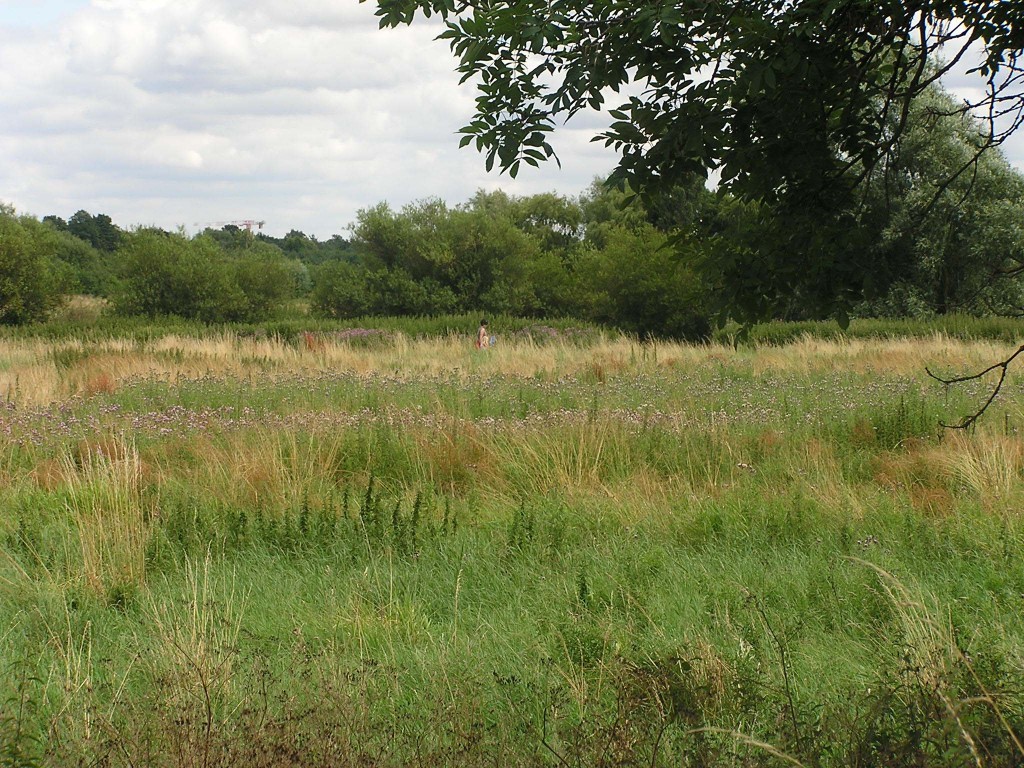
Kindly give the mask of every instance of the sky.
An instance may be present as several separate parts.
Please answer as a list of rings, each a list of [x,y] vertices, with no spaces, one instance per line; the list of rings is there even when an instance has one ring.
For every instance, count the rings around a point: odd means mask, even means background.
[[[479,189],[502,189],[518,196],[550,191],[574,197],[615,165],[616,154],[590,139],[606,125],[603,115],[582,113],[556,132],[553,143],[562,163],[522,169],[517,179],[485,171],[483,157],[471,148],[459,149],[457,130],[471,119],[475,90],[458,84],[455,60],[432,22],[379,31],[372,1],[333,0],[0,0],[0,200],[29,215],[69,217],[80,209],[109,215],[122,228],[151,225],[194,232],[226,222],[258,220],[267,234],[280,237],[294,228],[321,239],[346,234],[358,211],[386,200],[393,208],[435,196],[451,204],[465,202]],[[1010,161],[1024,168],[1024,136],[1005,147]],[[966,94],[972,83],[961,77],[946,86]]]

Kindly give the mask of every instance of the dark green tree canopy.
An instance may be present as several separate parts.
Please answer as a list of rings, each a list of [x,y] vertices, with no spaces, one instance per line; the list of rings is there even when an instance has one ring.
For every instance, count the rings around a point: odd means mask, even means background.
[[[839,195],[865,177],[900,139],[912,99],[967,56],[970,45],[983,51],[978,73],[988,80],[986,95],[964,109],[986,108],[990,119],[987,143],[997,143],[1021,121],[1024,76],[1017,57],[1024,44],[1024,3],[996,0],[620,0],[376,0],[381,27],[412,23],[417,14],[440,16],[464,81],[473,80],[478,90],[475,118],[462,130],[464,142],[485,152],[488,169],[496,164],[514,176],[522,163],[536,164],[555,155],[548,136],[560,122],[582,109],[602,107],[610,91],[632,93],[612,114],[616,121],[600,137],[623,156],[613,178],[645,193],[673,187],[691,174],[720,169],[724,186],[740,196],[768,201]]]
[[[115,250],[120,242],[121,232],[108,215],[104,214],[91,215],[86,210],[79,210],[67,221],[66,228],[72,235],[91,244],[95,248],[107,252],[111,252]],[[54,216],[56,228],[61,228],[62,221]]]

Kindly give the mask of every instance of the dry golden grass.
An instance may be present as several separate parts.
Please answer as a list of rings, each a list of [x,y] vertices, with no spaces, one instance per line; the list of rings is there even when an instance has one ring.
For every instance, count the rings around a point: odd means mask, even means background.
[[[83,327],[99,319],[110,303],[99,297],[84,295],[71,295],[54,313],[53,320],[57,322],[80,323]]]
[[[556,342],[537,344],[530,340],[505,342],[487,351],[474,350],[467,337],[415,339],[399,334],[389,340],[366,347],[326,337],[291,342],[276,338],[252,339],[225,333],[201,339],[170,335],[146,343],[119,339],[92,341],[0,340],[0,395],[20,405],[45,404],[73,396],[115,392],[125,379],[144,377],[171,380],[209,375],[244,378],[268,372],[345,371],[363,375],[378,374],[413,376],[501,374],[528,377],[582,376],[598,381],[622,373],[725,365],[757,374],[776,371],[813,373],[835,369],[917,375],[927,366],[935,370],[962,371],[982,367],[1008,353],[1007,345],[984,342],[965,343],[940,336],[922,340],[875,340],[823,341],[806,338],[787,346],[735,350],[719,345],[690,345],[666,343],[640,343],[627,338],[604,336],[587,346]]]
[[[159,474],[165,477],[173,475],[176,481],[203,488],[207,495],[231,507],[259,507],[270,510],[296,508],[304,499],[323,498],[331,493],[339,479],[334,471],[341,434],[313,433],[301,442],[295,433],[283,430],[257,429],[252,431],[233,434],[217,440],[204,436],[193,436],[186,446],[178,445],[152,461],[160,463]],[[178,455],[182,450],[188,455],[187,463]]]
[[[415,453],[415,465],[420,468],[421,475],[418,482],[437,488],[446,493],[458,494],[472,486],[475,480],[481,481],[495,492],[500,493],[507,487],[500,469],[500,459],[490,441],[486,439],[476,425],[464,423],[454,420],[438,429],[416,430],[410,433]]]
[[[953,435],[939,444],[912,444],[874,458],[872,492],[849,484],[834,445],[820,440],[795,441],[769,429],[740,438],[728,422],[712,427],[716,448],[698,447],[679,464],[684,468],[667,476],[630,452],[639,449],[615,419],[600,419],[520,434],[468,424],[454,417],[440,427],[403,425],[403,449],[414,453],[405,482],[459,495],[473,488],[504,499],[557,491],[603,499],[622,506],[669,505],[672,499],[711,499],[753,482],[763,461],[789,468],[785,473],[755,478],[778,494],[798,486],[820,504],[859,517],[872,502],[872,493],[897,494],[928,516],[948,515],[965,494],[1002,509],[1019,498],[1024,449],[1019,439],[999,434],[1003,424],[983,423],[976,435]],[[136,376],[172,382],[212,375],[228,378],[258,378],[268,372],[310,374],[325,371],[410,377],[507,375],[552,380],[571,375],[590,381],[667,369],[688,370],[703,366],[752,373],[852,370],[920,376],[924,367],[962,371],[980,367],[1008,352],[1005,345],[961,342],[938,336],[922,340],[799,341],[791,346],[733,349],[717,345],[643,344],[626,338],[606,336],[589,345],[508,341],[486,351],[475,350],[465,337],[415,339],[400,335],[365,346],[324,336],[290,342],[275,338],[252,339],[226,333],[202,339],[171,335],[149,342],[0,340],[0,390],[19,406],[113,393]],[[97,480],[78,476],[101,455],[107,468],[135,466],[145,486],[157,486],[167,477],[204,487],[227,504],[292,506],[305,497],[320,497],[339,484],[362,483],[370,473],[348,463],[350,478],[337,475],[343,432],[310,435],[300,444],[293,433],[268,428],[213,438],[194,437],[179,457],[169,441],[149,449],[145,461],[118,441],[77,446],[72,453],[74,473],[51,456],[41,455],[35,468],[22,471],[44,489]],[[877,451],[873,426],[864,421],[853,425],[853,446]],[[89,579],[106,582],[103,563]],[[78,514],[106,514],[86,506]],[[113,495],[108,504],[116,513],[119,496]],[[447,406],[439,402],[437,412],[442,417]],[[683,440],[677,450],[692,451]]]
[[[941,466],[951,477],[979,499],[987,508],[1005,510],[1010,509],[1017,510],[1019,505],[1012,503],[1020,497],[1022,473],[1024,469],[1024,445],[1019,438],[991,434],[969,437],[957,434],[951,441],[948,448],[941,457]]]
[[[815,373],[835,368],[860,373],[882,373],[901,374],[918,373],[928,367],[936,371],[951,371],[960,372],[986,367],[996,360],[1004,358],[1015,349],[1015,345],[985,341],[963,342],[940,334],[924,339],[880,339],[820,340],[806,336],[787,346],[765,346],[744,353],[750,356],[754,372],[781,371]]]
[[[154,523],[151,513],[142,499],[142,463],[133,445],[126,440],[115,440],[103,448],[87,448],[84,455],[66,456],[62,464],[64,481],[69,493],[68,505],[78,536],[79,560],[69,564],[69,572],[79,574],[87,588],[99,594],[109,595],[112,589],[137,586],[144,581],[146,569],[145,555]]]
[[[913,487],[928,488],[945,488],[949,478],[949,473],[946,467],[948,457],[951,453],[951,444],[943,446],[915,443],[911,443],[903,450],[881,453],[873,459],[874,478],[876,483],[882,487],[892,490],[906,490]]]
[[[843,476],[842,463],[833,445],[818,439],[810,439],[800,444],[791,447],[792,459],[786,463],[792,466],[803,492],[816,501],[824,508],[846,511],[851,517],[858,518],[863,516],[865,499],[862,490],[851,485]]]

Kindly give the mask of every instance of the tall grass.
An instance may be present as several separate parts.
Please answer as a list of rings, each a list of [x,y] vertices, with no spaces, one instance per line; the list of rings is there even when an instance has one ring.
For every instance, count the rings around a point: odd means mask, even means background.
[[[88,445],[76,457],[66,456],[63,461],[64,479],[72,526],[78,540],[78,559],[72,557],[68,569],[73,574],[77,572],[87,588],[97,593],[119,599],[127,591],[132,591],[144,582],[146,573],[146,555],[154,525],[154,513],[142,493],[142,467],[138,452],[130,442],[122,438]]]
[[[6,339],[14,378],[39,365],[47,401],[21,392],[0,414],[6,441],[0,465],[0,662],[0,756],[16,764],[199,765],[773,765],[1014,765],[1024,722],[1020,597],[1023,593],[1019,390],[1008,388],[992,417],[970,435],[940,431],[939,418],[972,403],[972,392],[945,392],[920,376],[924,363],[973,364],[998,348],[936,336],[919,343],[804,340],[790,347],[682,346],[598,336],[590,342],[517,340],[480,354],[459,339],[396,335],[364,345],[336,339],[309,348],[301,341],[217,333],[203,339],[174,334],[140,341]],[[83,386],[106,370],[112,386]]]

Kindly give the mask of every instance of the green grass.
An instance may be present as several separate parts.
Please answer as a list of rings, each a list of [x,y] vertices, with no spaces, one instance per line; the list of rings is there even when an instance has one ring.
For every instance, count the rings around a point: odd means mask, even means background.
[[[983,429],[964,437],[937,429],[939,418],[970,406],[978,392],[943,392],[918,376],[889,373],[760,371],[750,350],[693,368],[660,367],[642,357],[604,374],[430,376],[279,372],[244,380],[138,378],[102,395],[0,413],[6,436],[0,471],[0,765],[782,765],[1016,765],[1023,761],[1024,692],[1024,521],[1020,518],[1019,393],[1011,388]]]
[[[939,333],[955,339],[968,341],[989,340],[1018,344],[1024,334],[1024,322],[1019,318],[994,316],[980,317],[961,315],[949,315],[922,319],[898,318],[887,319],[875,318],[855,319],[843,330],[835,321],[799,321],[787,322],[777,321],[755,324],[747,329],[745,337],[738,325],[729,324],[712,334],[715,341],[731,344],[738,339],[751,344],[783,345],[804,338],[829,340],[852,339],[876,339],[927,338]]]
[[[212,748],[218,764],[243,761],[255,745],[273,743],[283,728],[305,733],[310,756],[404,762],[562,759],[589,764],[608,759],[609,740],[623,739],[621,759],[661,763],[732,760],[737,740],[713,733],[698,739],[693,727],[736,729],[810,763],[824,749],[839,750],[834,765],[851,760],[851,736],[860,750],[896,749],[931,760],[959,762],[968,748],[941,725],[914,719],[941,715],[941,699],[999,692],[1004,715],[1020,717],[1012,683],[1021,628],[1017,607],[1024,579],[1012,562],[1022,548],[1017,525],[994,533],[1007,539],[994,549],[983,515],[937,524],[908,519],[908,510],[890,509],[863,520],[843,519],[798,497],[758,505],[759,494],[743,496],[623,528],[614,510],[579,509],[551,500],[445,530],[434,509],[413,551],[407,533],[396,536],[385,506],[382,526],[353,519],[300,537],[296,522],[231,543],[228,528],[193,537],[177,533],[145,588],[126,597],[94,596],[33,574],[32,589],[4,595],[4,609],[16,617],[8,665],[25,665],[29,647],[45,648],[32,669],[34,722],[58,729],[50,746],[21,739],[45,763],[81,753],[82,759],[151,760],[159,755],[130,752],[142,745],[187,743],[193,759]],[[887,576],[893,573],[922,603],[911,607],[885,595]],[[976,711],[970,727],[996,729],[992,739],[1004,739],[990,712]],[[90,712],[106,740],[87,740],[81,720]],[[350,730],[346,749],[322,736],[336,728]],[[897,731],[875,744],[881,721]],[[870,716],[857,733],[846,732],[852,721]],[[205,556],[202,547],[219,540],[218,550]],[[178,764],[179,758],[164,754],[159,764]]]

